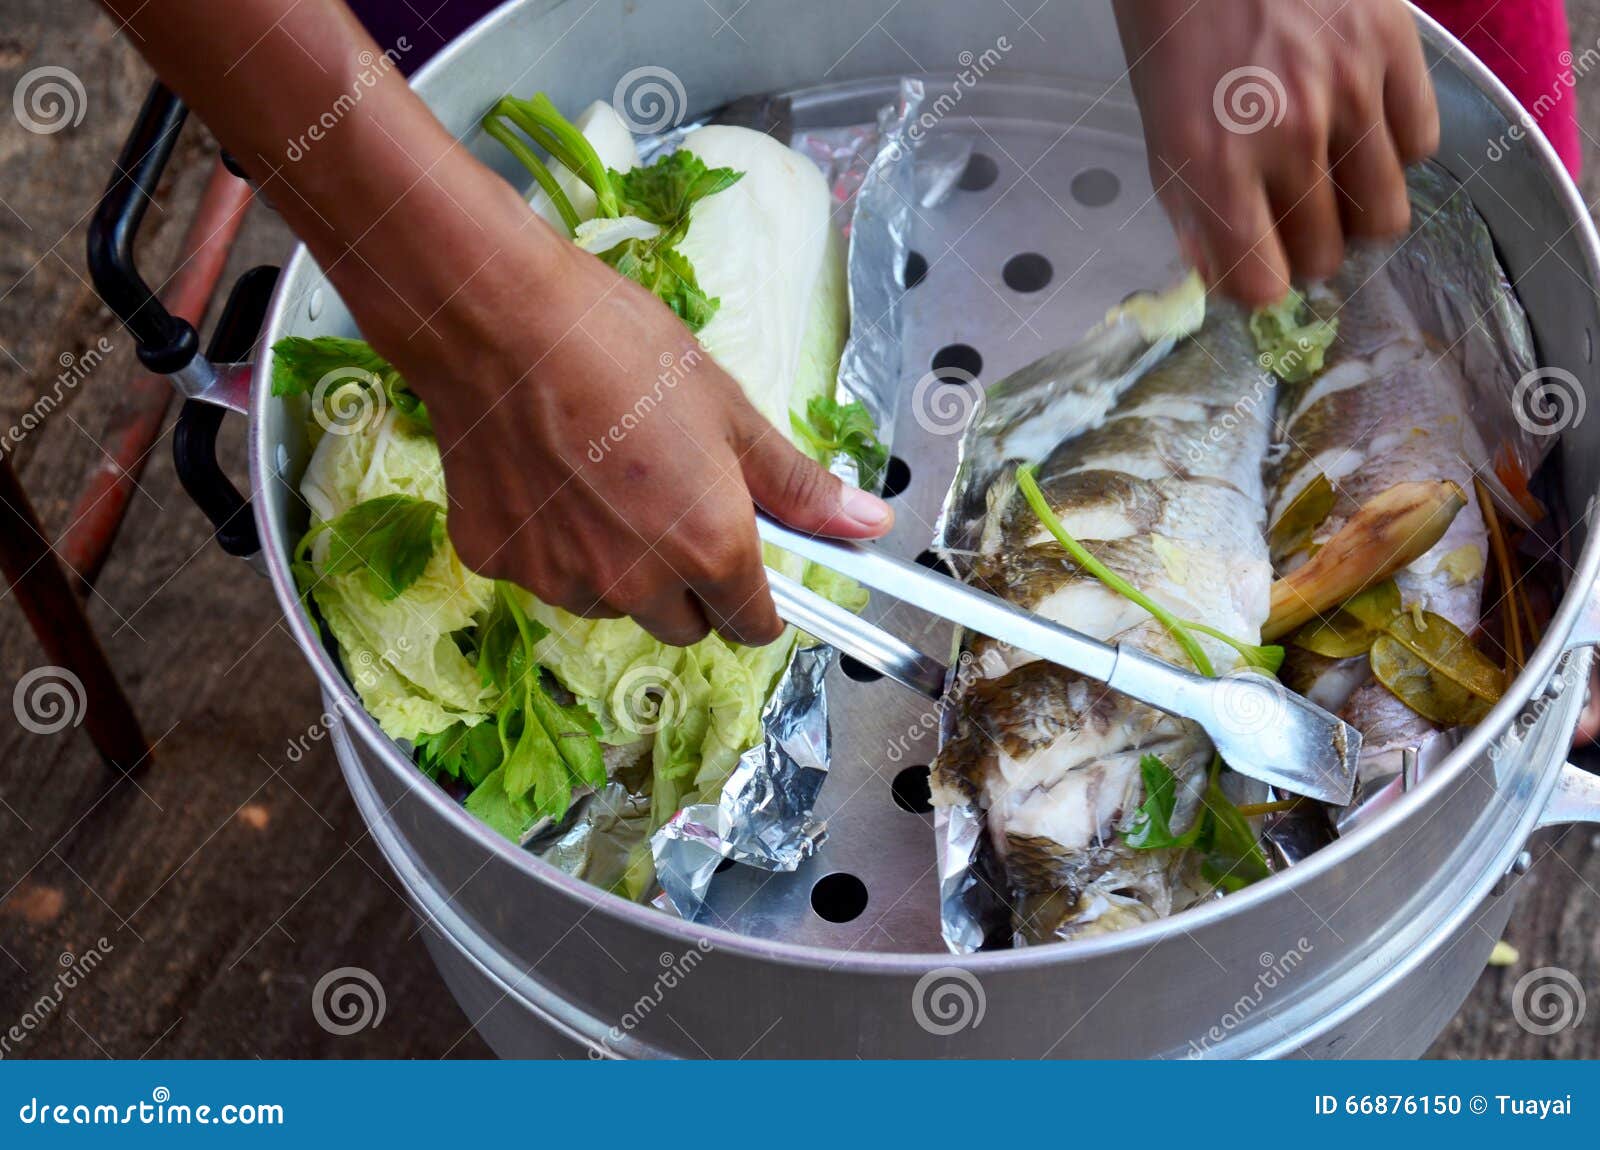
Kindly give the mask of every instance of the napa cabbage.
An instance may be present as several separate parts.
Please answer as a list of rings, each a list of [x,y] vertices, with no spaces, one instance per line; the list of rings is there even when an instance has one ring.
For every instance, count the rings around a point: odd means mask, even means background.
[[[661,644],[631,620],[585,620],[466,570],[443,531],[429,531],[429,506],[447,507],[442,461],[425,411],[393,369],[357,340],[288,340],[274,346],[274,394],[313,396],[314,450],[300,485],[313,525],[297,551],[296,576],[335,641],[361,700],[389,735],[412,745],[423,770],[468,792],[467,807],[506,837],[520,840],[540,819],[562,815],[575,789],[603,784],[602,746],[649,759],[652,826],[685,805],[715,796],[743,752],[761,739],[760,711],[801,636],[792,628],[764,648],[739,647],[713,635],[686,649]],[[608,107],[596,104],[570,125],[540,96],[531,101],[502,101],[485,124],[536,176],[532,208],[584,247],[659,294],[776,428],[826,465],[836,451],[876,460],[882,453],[867,427],[831,398],[850,321],[843,243],[826,183],[809,161],[762,133],[724,126],[692,132],[683,147],[641,168],[631,135]],[[839,575],[768,547],[766,562],[852,610],[864,606],[865,592]],[[318,395],[316,385],[343,362],[352,381]],[[347,427],[337,417],[364,404],[380,414]],[[546,164],[517,133],[550,152]]]

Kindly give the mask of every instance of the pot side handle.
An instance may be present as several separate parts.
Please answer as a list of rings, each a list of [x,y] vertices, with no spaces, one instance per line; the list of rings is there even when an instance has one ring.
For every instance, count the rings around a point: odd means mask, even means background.
[[[214,525],[218,542],[227,553],[249,559],[261,550],[250,506],[218,464],[214,444],[225,410],[248,414],[251,367],[244,361],[249,355],[266,312],[279,269],[264,266],[245,273],[235,285],[204,355],[194,325],[170,313],[137,269],[134,242],[187,118],[187,107],[171,90],[156,82],[142,106],[92,218],[87,238],[87,262],[97,293],[134,338],[139,359],[150,371],[166,376],[185,401],[173,434],[174,462],[183,487]]]
[[[217,461],[216,438],[226,411],[248,412],[248,373],[231,365],[219,372],[217,391],[235,401],[219,403],[210,397],[186,399],[173,432],[174,465],[184,490],[212,523],[218,543],[227,554],[249,559],[260,552],[259,536],[248,499],[242,496]],[[206,351],[213,361],[236,360],[248,354],[256,339],[277,282],[279,268],[261,265],[243,274],[232,289]]]
[[[1555,788],[1533,829],[1584,823],[1600,823],[1600,778],[1588,771],[1569,762],[1563,765]]]

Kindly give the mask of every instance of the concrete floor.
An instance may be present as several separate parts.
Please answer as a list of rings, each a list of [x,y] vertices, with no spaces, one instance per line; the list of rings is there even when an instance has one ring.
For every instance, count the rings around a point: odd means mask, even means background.
[[[170,429],[155,448],[110,563],[95,588],[89,610],[158,751],[135,781],[109,776],[81,732],[45,736],[0,723],[0,1033],[49,991],[59,969],[96,948],[109,953],[6,1057],[302,1057],[486,1055],[487,1051],[432,971],[413,920],[357,816],[325,742],[289,753],[321,709],[313,682],[285,632],[267,585],[210,543],[207,523],[179,489],[168,459]],[[0,427],[12,425],[55,376],[59,357],[110,339],[117,349],[12,456],[51,536],[58,535],[116,417],[119,393],[135,368],[128,342],[84,280],[84,223],[149,81],[148,71],[92,4],[10,0],[0,43],[0,93],[37,66],[66,63],[84,82],[88,113],[78,126],[44,137],[24,131],[11,114],[0,118]],[[1509,934],[1520,962],[1484,973],[1465,1008],[1433,1050],[1438,1057],[1541,1057],[1600,1056],[1600,1019],[1541,1038],[1514,1021],[1508,995],[1520,974],[1543,965],[1567,968],[1587,987],[1600,987],[1600,837],[1580,829],[1536,845],[1539,860]],[[189,129],[147,228],[146,267],[167,268],[213,154],[201,130]],[[388,1006],[381,1026],[337,1038],[315,1022],[310,989],[331,969],[362,966],[382,981]],[[44,661],[14,604],[0,603],[0,683],[7,688]],[[226,277],[287,254],[289,237],[271,212],[254,210]],[[1590,202],[1600,196],[1600,83],[1580,84]],[[1575,45],[1600,41],[1600,0],[1573,3]],[[239,461],[238,427],[229,426],[222,456]]]

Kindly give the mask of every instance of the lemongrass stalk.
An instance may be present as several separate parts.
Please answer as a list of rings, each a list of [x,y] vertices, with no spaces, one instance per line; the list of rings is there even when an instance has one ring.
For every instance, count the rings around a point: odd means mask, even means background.
[[[1262,640],[1278,639],[1371,586],[1379,584],[1432,548],[1444,536],[1455,516],[1467,503],[1461,488],[1449,480],[1399,483],[1369,500],[1303,565],[1273,584],[1268,622],[1263,628]]]

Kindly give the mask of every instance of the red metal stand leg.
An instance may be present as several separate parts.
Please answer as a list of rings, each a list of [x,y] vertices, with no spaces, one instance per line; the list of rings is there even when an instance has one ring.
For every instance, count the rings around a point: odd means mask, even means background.
[[[113,672],[79,601],[45,536],[8,459],[0,455],[0,566],[11,594],[20,605],[49,660],[74,676],[83,687],[82,723],[105,761],[126,772],[145,759],[149,749],[136,717]]]

